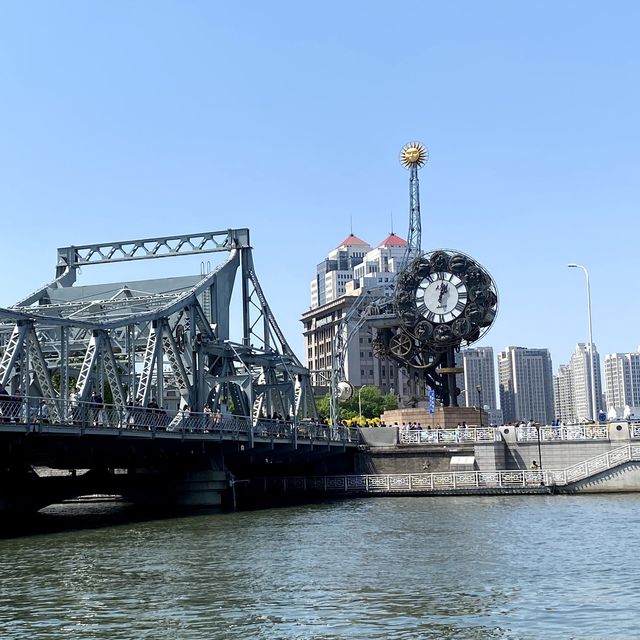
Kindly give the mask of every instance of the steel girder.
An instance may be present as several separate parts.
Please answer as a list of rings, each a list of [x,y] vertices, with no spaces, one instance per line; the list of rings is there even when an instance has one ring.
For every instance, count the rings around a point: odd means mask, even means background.
[[[288,344],[271,311],[254,269],[248,229],[228,230],[218,232],[59,248],[55,279],[9,309],[0,309],[0,382],[11,383],[13,391],[29,395],[24,371],[31,371],[52,417],[57,417],[56,400],[66,400],[74,389],[80,401],[88,398],[92,390],[109,391],[113,403],[123,409],[134,400],[145,405],[154,393],[160,398],[167,385],[177,388],[180,399],[198,411],[209,401],[216,408],[225,402],[235,413],[260,417],[276,413],[296,419],[317,418],[308,370],[303,367]],[[143,281],[144,290],[136,289],[136,283],[83,286],[81,294],[75,285],[78,267],[93,264],[204,253],[227,252],[227,257],[219,266],[199,276]],[[230,310],[239,270],[242,314],[242,335],[233,343]],[[70,382],[75,377],[75,389]]]

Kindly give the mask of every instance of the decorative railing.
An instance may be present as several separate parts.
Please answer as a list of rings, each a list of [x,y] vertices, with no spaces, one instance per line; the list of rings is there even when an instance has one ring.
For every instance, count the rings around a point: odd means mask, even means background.
[[[537,441],[539,436],[540,441],[569,440],[609,439],[608,425],[595,425],[542,426],[538,427],[533,427],[522,426],[516,427],[516,437],[518,441]]]
[[[336,476],[267,479],[265,482],[277,483],[277,488],[286,492],[340,493],[424,493],[446,491],[463,491],[523,489],[536,491],[554,486],[567,486],[628,462],[640,460],[640,444],[629,444],[591,458],[562,470],[528,470],[472,471],[402,474],[371,474]]]
[[[399,444],[429,444],[446,443],[469,442],[492,442],[500,439],[500,431],[491,427],[480,428],[470,427],[471,428],[445,429],[399,430]]]
[[[499,428],[492,427],[479,428],[474,427],[450,429],[400,429],[398,435],[399,444],[427,444],[473,442],[489,442],[502,440]],[[520,426],[516,427],[516,439],[521,442],[542,441],[600,440],[607,440],[609,436],[608,425],[589,425],[548,426],[532,427]],[[640,438],[640,425],[633,425],[630,433],[632,438]]]
[[[33,397],[0,396],[0,428],[23,426],[31,431],[34,426],[42,430],[45,426],[49,431],[58,428],[77,430],[84,433],[88,430],[113,431],[139,431],[157,434],[168,433],[199,434],[203,437],[211,436],[224,437],[243,437],[247,439],[321,440],[329,442],[358,442],[358,430],[340,425],[335,427],[306,421],[295,423],[289,420],[259,419],[254,423],[250,417],[206,412],[195,412],[188,410],[170,410],[135,405],[123,408],[103,403]]]

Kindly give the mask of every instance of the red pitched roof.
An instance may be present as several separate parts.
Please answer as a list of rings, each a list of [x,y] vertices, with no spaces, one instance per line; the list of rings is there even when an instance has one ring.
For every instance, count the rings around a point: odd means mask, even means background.
[[[382,247],[397,246],[406,246],[408,242],[396,235],[392,231],[389,236],[378,245],[378,248]]]
[[[353,234],[350,234],[347,238],[340,243],[337,247],[348,246],[370,246],[366,242],[362,240]]]

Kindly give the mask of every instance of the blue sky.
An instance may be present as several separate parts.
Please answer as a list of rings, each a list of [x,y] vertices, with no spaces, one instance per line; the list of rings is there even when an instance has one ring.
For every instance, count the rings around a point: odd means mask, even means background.
[[[279,322],[294,349],[302,354],[300,314],[309,307],[309,284],[318,262],[351,231],[375,245],[388,235],[392,213],[396,232],[406,238],[408,219],[408,174],[398,163],[398,152],[407,141],[420,140],[429,147],[431,159],[421,173],[423,249],[456,248],[473,256],[492,273],[501,294],[497,322],[481,343],[498,351],[509,345],[550,348],[555,370],[588,335],[584,274],[566,267],[570,261],[586,265],[591,275],[594,339],[601,353],[632,351],[640,345],[638,278],[639,141],[640,4],[633,2],[543,1],[533,2],[251,2],[19,2],[0,0],[0,204],[3,223],[3,282],[0,305],[8,306],[53,277],[57,246],[250,227],[258,276]],[[179,259],[136,264],[140,276],[184,272]]]

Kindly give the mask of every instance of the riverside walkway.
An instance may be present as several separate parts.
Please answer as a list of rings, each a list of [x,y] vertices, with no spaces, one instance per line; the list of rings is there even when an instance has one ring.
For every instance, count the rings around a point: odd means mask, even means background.
[[[443,495],[566,493],[572,492],[578,483],[631,462],[640,461],[640,444],[628,444],[563,469],[445,472],[405,474],[367,474],[312,477],[269,478],[259,480],[264,483],[265,491],[280,492],[284,494],[343,495]]]

